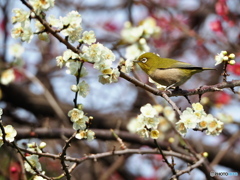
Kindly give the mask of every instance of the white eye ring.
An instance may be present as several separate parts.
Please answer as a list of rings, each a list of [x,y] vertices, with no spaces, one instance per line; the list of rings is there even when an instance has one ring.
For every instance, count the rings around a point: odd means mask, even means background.
[[[141,61],[142,63],[146,63],[148,59],[146,58],[142,58]]]

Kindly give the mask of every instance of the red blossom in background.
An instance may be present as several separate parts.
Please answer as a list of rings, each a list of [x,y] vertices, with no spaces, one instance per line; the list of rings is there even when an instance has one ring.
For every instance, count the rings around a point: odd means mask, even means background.
[[[215,94],[215,104],[220,105],[225,105],[229,104],[230,100],[231,100],[231,96],[225,92],[219,92]]]
[[[108,21],[104,23],[103,26],[104,29],[111,32],[115,32],[119,30],[119,26],[115,23],[111,21]]]
[[[220,20],[217,20],[210,22],[210,29],[215,32],[223,33],[223,31],[222,22]]]
[[[24,80],[25,79],[25,75],[20,71],[16,68],[13,68],[13,70],[15,78],[14,80],[17,82],[20,82]]]
[[[215,8],[215,10],[217,14],[223,17],[223,19],[228,20],[229,9],[226,3],[226,0],[220,0],[216,3]]]
[[[16,162],[15,162],[11,163],[11,165],[9,166],[9,170],[10,180],[20,180],[21,178],[21,173],[22,169],[20,163]]]
[[[236,75],[240,76],[240,63],[236,63],[236,64],[229,66],[228,67],[228,71],[229,71]]]

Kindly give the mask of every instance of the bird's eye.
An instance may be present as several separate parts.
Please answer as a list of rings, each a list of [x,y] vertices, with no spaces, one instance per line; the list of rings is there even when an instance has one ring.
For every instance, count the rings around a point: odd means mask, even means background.
[[[142,58],[141,61],[142,63],[146,63],[148,59],[146,58]]]

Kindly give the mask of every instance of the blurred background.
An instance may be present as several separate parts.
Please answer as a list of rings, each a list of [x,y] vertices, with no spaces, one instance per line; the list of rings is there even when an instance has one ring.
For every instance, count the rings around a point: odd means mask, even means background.
[[[112,1],[104,0],[100,1],[94,0],[59,0],[55,2],[55,7],[47,12],[47,15],[64,16],[73,9],[81,14],[83,20],[82,25],[84,30],[94,30],[98,41],[112,50],[116,56],[115,67],[119,65],[120,57],[125,58],[127,44],[121,44],[122,37],[121,33],[127,21],[134,26],[138,26],[140,22],[149,17],[153,18],[160,30],[160,34],[156,37],[152,37],[147,40],[151,52],[155,52],[164,57],[172,58],[190,63],[198,66],[213,67],[215,63],[214,56],[221,51],[225,50],[236,55],[236,64],[228,68],[229,76],[227,80],[239,79],[240,71],[239,57],[240,53],[240,0],[118,0]],[[4,109],[2,119],[4,124],[12,124],[18,131],[18,144],[23,147],[29,142],[47,142],[46,152],[57,153],[61,152],[64,141],[60,135],[61,129],[72,132],[72,125],[67,116],[67,112],[74,107],[73,100],[75,94],[70,90],[70,86],[75,83],[75,77],[66,74],[66,69],[61,69],[56,66],[56,56],[62,55],[66,47],[50,36],[50,42],[46,43],[34,37],[30,44],[11,37],[11,30],[13,26],[11,20],[13,7],[27,9],[19,0],[0,0],[0,74],[7,68],[13,67],[15,79],[8,85],[0,84],[0,107]],[[78,101],[84,105],[84,112],[94,117],[91,128],[96,129],[103,133],[115,128],[121,132],[127,131],[127,125],[130,120],[140,114],[139,108],[147,103],[154,103],[153,99],[163,106],[169,105],[162,98],[154,96],[125,80],[120,78],[118,83],[103,85],[97,81],[99,72],[92,68],[91,64],[84,64],[89,73],[84,79],[90,86],[90,94],[85,98],[79,97]],[[189,131],[187,137],[199,153],[207,150],[209,162],[214,162],[213,166],[216,171],[239,172],[240,158],[240,141],[239,137],[240,117],[239,109],[240,107],[239,88],[237,87],[234,94],[230,88],[217,92],[204,94],[202,100],[206,112],[211,113],[226,123],[223,132],[220,136],[207,136],[201,132]],[[93,161],[86,161],[77,167],[73,173],[73,178],[92,179],[131,179],[142,180],[169,179],[170,170],[158,155],[128,155],[126,156],[114,156]],[[75,157],[82,157],[86,154],[93,154],[112,150],[114,146],[119,147],[116,141],[103,135],[91,142],[81,141],[74,141],[73,145],[68,151],[68,155]],[[0,180],[11,179],[19,179],[19,174],[22,170],[19,156],[10,147],[4,146],[0,149]],[[180,88],[185,89],[193,89],[205,85],[212,85],[223,81],[221,74],[223,66],[219,65],[215,71],[197,74]],[[44,158],[40,158],[43,168],[49,176],[56,176],[62,173],[60,161]],[[133,142],[129,139],[123,140],[129,148],[151,148],[151,143],[146,145],[139,140]],[[205,175],[197,168],[189,174],[183,175],[179,179],[193,179],[196,175],[201,179],[205,179]],[[172,97],[174,101],[182,111],[190,105],[184,97]],[[21,44],[23,51],[20,57],[14,56],[11,49],[16,43]],[[34,131],[41,132],[41,129],[49,130],[53,135],[45,134],[36,137],[32,134],[25,132]],[[137,67],[136,72],[142,82],[148,83],[148,77]],[[177,168],[186,167],[186,162],[176,160]],[[195,95],[188,98],[193,102],[199,102],[199,96]],[[167,142],[168,138],[173,135],[169,132],[163,142]],[[221,158],[216,158],[219,152],[224,152]]]

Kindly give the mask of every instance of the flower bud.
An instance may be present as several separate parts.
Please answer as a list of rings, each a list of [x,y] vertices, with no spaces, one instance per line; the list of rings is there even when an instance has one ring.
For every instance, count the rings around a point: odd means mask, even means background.
[[[228,64],[233,65],[235,64],[235,60],[232,60],[228,61]]]
[[[230,59],[234,59],[235,58],[235,54],[232,53],[228,56]]]
[[[143,45],[146,44],[146,39],[145,38],[141,38],[139,41],[139,43]]]
[[[41,142],[39,146],[40,149],[42,149],[46,147],[46,143],[45,142]]]
[[[80,110],[84,109],[83,108],[83,104],[77,104],[77,108]]]
[[[208,157],[208,152],[203,152],[202,155],[204,157]]]
[[[72,84],[71,89],[73,92],[78,92],[78,88],[77,85],[73,85]]]
[[[223,59],[223,61],[228,61],[229,60],[228,56],[224,56]]]
[[[226,55],[227,55],[227,51],[221,51],[221,54]]]

